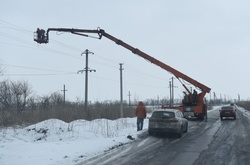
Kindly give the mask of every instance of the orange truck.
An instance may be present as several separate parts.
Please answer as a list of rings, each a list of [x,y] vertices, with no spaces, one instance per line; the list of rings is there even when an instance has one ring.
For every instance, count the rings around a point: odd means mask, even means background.
[[[205,98],[206,93],[209,93],[211,89],[203,84],[182,73],[166,64],[143,52],[136,48],[135,48],[119,39],[107,33],[102,29],[98,28],[95,30],[80,29],[66,28],[48,28],[47,31],[37,28],[37,29],[34,33],[34,41],[35,41],[40,44],[44,43],[45,44],[49,42],[49,32],[52,31],[65,32],[69,32],[73,34],[89,37],[101,39],[103,36],[111,40],[117,44],[129,50],[143,58],[158,66],[167,71],[172,73],[180,82],[186,90],[181,106],[162,106],[162,108],[172,108],[177,109],[183,112],[184,116],[189,116],[196,117],[201,120],[207,119],[207,107],[206,103]],[[181,80],[184,80],[188,82],[200,90],[200,93],[195,93],[197,92],[192,93],[183,83]],[[97,34],[97,38],[96,36],[89,36],[89,34]]]

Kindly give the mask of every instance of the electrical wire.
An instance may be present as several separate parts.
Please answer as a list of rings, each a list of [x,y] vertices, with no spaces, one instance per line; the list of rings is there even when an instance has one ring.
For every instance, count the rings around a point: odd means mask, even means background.
[[[104,60],[104,61],[108,63],[101,63],[95,62],[95,63],[106,66],[106,67],[108,66],[113,68],[117,68],[116,67],[113,62],[120,63],[114,60],[115,59],[106,58],[97,54],[96,54],[99,58],[100,59]],[[19,26],[17,26],[6,21],[0,20],[0,21],[4,22],[5,25],[7,25],[7,27],[10,27],[16,30],[18,30],[27,33],[27,31],[30,35],[32,32]],[[69,56],[75,58],[80,59],[80,57],[72,56],[72,54],[59,51],[55,49],[49,48],[44,48],[43,46],[43,50],[45,50],[54,53]],[[24,42],[28,44],[31,44],[31,42],[22,39],[5,33],[2,33],[2,35],[13,39],[17,41]],[[72,50],[78,51],[82,51],[79,49],[64,43],[57,41],[53,39],[53,41],[59,45],[63,46],[64,48],[66,47]],[[156,76],[147,74],[149,75],[145,76],[145,77],[150,78],[150,77],[154,77],[156,78]],[[25,46],[19,45],[13,45],[14,46],[26,47]],[[138,73],[138,75],[142,75],[147,73]],[[12,45],[12,44],[8,43],[3,43],[5,44]],[[158,76],[157,78],[160,79]],[[30,47],[29,47],[27,48],[32,48]],[[136,73],[136,68],[135,71]],[[4,42],[0,42],[2,43]],[[33,47],[33,44],[32,45]]]
[[[19,47],[36,49],[38,48],[34,46],[33,42],[25,40],[22,38],[17,37],[6,33],[0,32],[0,35],[4,37],[9,38],[16,41],[30,45],[32,46],[30,46],[24,45],[26,46],[16,44],[6,43],[0,41],[0,43],[9,45],[14,46],[19,46]],[[163,78],[153,75],[146,73],[143,71],[139,71],[138,69],[134,69],[133,72],[128,72],[130,71],[124,70],[130,75],[128,76],[135,75],[136,77],[140,77],[146,79],[146,80],[151,79],[156,79],[165,81]],[[31,35],[33,32],[24,28],[17,26],[6,21],[0,19],[0,27],[6,28],[19,31],[29,35]],[[110,58],[106,58],[97,54],[95,54],[97,58],[105,62],[92,62],[94,63],[114,68],[118,68],[117,67],[114,63],[119,63],[119,62],[115,60]],[[59,51],[55,49],[42,47],[42,50],[62,55],[65,55],[74,58],[80,59],[80,57],[77,57],[71,53],[66,53],[63,51]],[[68,44],[63,43],[52,39],[53,43],[54,42],[58,45],[64,47],[62,48],[67,48],[71,50],[78,51],[80,52],[81,50]],[[118,81],[106,78],[107,77],[99,77],[99,79],[111,81],[120,83]],[[32,76],[37,75],[58,75],[56,74],[23,74]],[[127,82],[127,83],[140,86],[144,86],[144,84],[134,83]],[[19,67],[33,69],[30,67],[25,67],[21,66]],[[8,74],[13,76],[17,74],[15,74]],[[130,68],[133,68],[133,66],[129,65]],[[42,69],[40,70],[45,70],[50,71],[47,69]],[[156,87],[154,86],[149,86],[152,87]],[[41,50],[41,48],[38,49]],[[74,73],[69,73],[72,74]]]
[[[0,63],[0,65],[12,67],[22,68],[36,70],[48,71],[55,72],[62,72],[63,73],[67,71],[64,71],[54,70],[39,68],[38,68],[23,66],[14,65],[4,64]]]
[[[78,74],[74,72],[68,72],[70,73],[65,73],[57,74],[59,73],[55,74],[4,74],[0,76],[58,76],[67,75],[71,75],[76,74],[74,75]]]
[[[16,25],[10,23],[1,19],[0,18],[0,23],[2,26],[2,28],[6,28],[15,30],[20,31],[26,33],[31,33],[33,32],[26,29]]]

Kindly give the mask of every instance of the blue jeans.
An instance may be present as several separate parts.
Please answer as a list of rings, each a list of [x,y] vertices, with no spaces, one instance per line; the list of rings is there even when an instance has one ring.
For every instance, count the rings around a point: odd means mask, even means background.
[[[143,129],[143,124],[144,118],[137,118],[137,131],[139,131]]]

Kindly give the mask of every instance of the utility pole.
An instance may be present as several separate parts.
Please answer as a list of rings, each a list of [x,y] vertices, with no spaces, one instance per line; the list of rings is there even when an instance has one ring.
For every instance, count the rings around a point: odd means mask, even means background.
[[[157,108],[160,108],[160,104],[159,95],[157,97]]]
[[[171,81],[169,81],[170,95],[170,104],[169,104],[171,108],[172,104],[172,88]]]
[[[174,86],[173,77],[171,78],[172,82],[172,107],[174,104]]]
[[[63,86],[63,90],[60,91],[63,91],[64,101],[64,105],[65,103],[65,93],[67,90],[65,88],[65,83]]]
[[[84,109],[86,110],[88,106],[88,72],[96,72],[96,70],[92,69],[91,70],[88,66],[88,56],[89,54],[93,54],[95,53],[91,52],[87,49],[80,55],[83,56],[81,55],[86,54],[86,64],[84,69],[83,70],[79,70],[77,73],[81,72],[82,74],[85,70],[85,96]]]
[[[211,92],[209,93],[210,95],[210,104],[211,102]]]
[[[120,63],[119,66],[120,64],[120,108],[121,118],[123,118],[123,87],[122,84],[123,86],[122,81],[122,69],[123,71],[122,65],[124,64]]]
[[[176,86],[174,86],[174,80],[173,82],[174,78],[175,77],[172,77],[170,83],[170,103],[171,101],[170,105],[173,106],[174,104],[174,88],[176,88]]]
[[[129,97],[129,110],[131,105],[130,104],[130,95],[131,97],[130,90],[128,95]]]

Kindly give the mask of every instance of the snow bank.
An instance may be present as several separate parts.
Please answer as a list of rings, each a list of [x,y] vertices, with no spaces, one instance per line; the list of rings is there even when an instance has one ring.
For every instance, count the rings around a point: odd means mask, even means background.
[[[68,123],[62,121],[57,119],[52,119],[48,120],[23,128],[13,129],[15,128],[5,128],[0,130],[0,165],[15,165],[19,164],[32,165],[36,164],[37,165],[72,165],[101,153],[115,146],[127,143],[132,140],[126,137],[129,135],[134,138],[137,138],[140,133],[147,131],[148,120],[145,120],[144,130],[140,132],[136,132],[136,118],[125,118],[112,121],[111,120],[101,119],[90,121],[82,120],[78,120]]]

